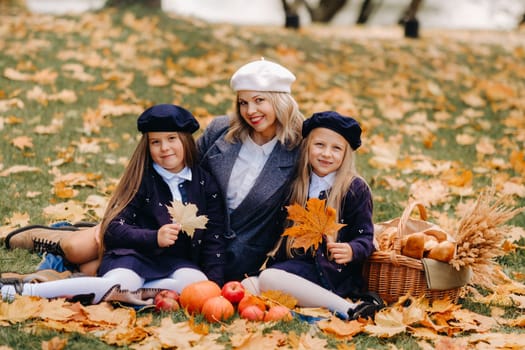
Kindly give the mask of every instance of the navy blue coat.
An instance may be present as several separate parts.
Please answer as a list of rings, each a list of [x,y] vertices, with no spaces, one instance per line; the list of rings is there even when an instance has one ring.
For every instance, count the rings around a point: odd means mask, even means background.
[[[256,274],[266,258],[266,254],[273,248],[277,241],[281,231],[278,219],[281,215],[288,191],[290,182],[295,170],[295,166],[298,155],[298,146],[291,151],[284,145],[278,142],[266,162],[254,185],[245,198],[227,217],[227,256],[225,272],[226,280],[242,280],[246,274],[251,275]],[[222,195],[226,198],[227,188],[232,169],[242,146],[242,142],[230,143],[224,140],[225,133],[229,126],[229,119],[226,115],[215,118],[207,127],[204,133],[196,142],[201,156],[201,165],[216,178]]]
[[[166,207],[173,200],[170,189],[158,173],[150,165],[145,171],[139,190],[133,199],[127,206],[110,224],[104,238],[106,249],[99,271],[100,275],[117,267],[130,268],[146,279],[155,279],[167,277],[177,269],[181,267],[194,267],[199,268],[206,274],[208,278],[222,285],[224,281],[225,247],[224,231],[225,227],[225,212],[224,201],[215,180],[209,173],[198,167],[192,168],[192,181],[186,181],[181,185],[183,193],[187,196],[187,201],[196,205],[198,209],[197,215],[204,215],[208,216],[207,230],[196,229],[192,240],[184,233],[179,234],[177,241],[173,246],[166,248],[159,248],[157,240],[157,231],[162,225],[173,222]]]
[[[373,235],[374,229],[372,217],[373,211],[373,203],[371,191],[365,182],[359,178],[355,178],[342,204],[342,212],[339,222],[346,225],[338,232],[337,242],[349,242],[353,250],[353,260],[346,264],[338,264],[327,258],[327,251],[325,239],[315,253],[315,257],[309,253],[289,259],[286,255],[286,239],[282,243],[274,258],[270,260],[267,266],[278,268],[297,274],[330,290],[343,297],[348,297],[354,293],[360,292],[364,286],[362,274],[362,265],[374,250],[373,241]]]

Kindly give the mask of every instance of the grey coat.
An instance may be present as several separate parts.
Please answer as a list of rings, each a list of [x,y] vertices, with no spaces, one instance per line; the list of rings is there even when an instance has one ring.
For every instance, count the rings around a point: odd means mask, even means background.
[[[284,145],[278,142],[269,157],[254,185],[245,198],[236,209],[230,212],[227,221],[227,231],[225,235],[227,239],[225,280],[240,280],[247,275],[257,274],[259,269],[266,258],[266,254],[273,248],[282,230],[279,225],[279,218],[282,216],[290,182],[294,173],[298,152],[298,147],[290,150]],[[228,184],[232,169],[242,145],[242,142],[230,143],[224,140],[224,136],[229,126],[229,119],[226,115],[215,118],[208,126],[202,136],[198,139],[197,144],[201,158],[201,166],[212,174],[216,179],[223,197],[226,198]]]

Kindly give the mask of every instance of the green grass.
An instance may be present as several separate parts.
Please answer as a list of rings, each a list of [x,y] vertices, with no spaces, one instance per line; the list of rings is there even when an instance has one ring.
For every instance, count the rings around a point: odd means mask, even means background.
[[[29,333],[24,330],[24,324],[8,327],[0,327],[0,334],[1,344],[10,346],[14,349],[34,350],[38,350],[42,349],[42,342],[46,342],[58,336],[62,339],[66,339],[67,341],[66,349],[76,350],[95,349],[99,350],[110,349],[115,349],[115,347],[109,345],[92,336],[86,336],[75,333],[59,333],[51,331],[45,331],[41,330],[36,333]]]
[[[240,65],[262,56],[282,62],[298,76],[293,91],[306,117],[319,110],[334,109],[355,116],[364,126],[363,148],[358,152],[358,169],[371,185],[375,202],[374,219],[379,222],[399,216],[408,200],[410,184],[419,179],[431,179],[440,175],[428,175],[418,171],[408,172],[396,167],[381,169],[372,167],[370,145],[375,137],[400,137],[400,161],[416,155],[439,162],[450,161],[461,169],[471,169],[474,173],[473,187],[476,193],[504,177],[523,185],[523,173],[509,166],[499,169],[483,168],[484,161],[493,157],[502,158],[507,165],[511,150],[524,150],[524,123],[515,128],[503,125],[506,118],[520,110],[519,95],[523,99],[525,65],[522,51],[491,43],[471,43],[449,38],[411,40],[349,37],[324,38],[301,31],[288,31],[284,29],[239,28],[231,25],[211,25],[186,19],[170,17],[155,8],[132,5],[127,7],[111,8],[81,17],[58,17],[30,15],[13,6],[0,17],[0,96],[0,102],[10,100],[24,103],[20,108],[14,105],[0,111],[0,172],[16,165],[37,166],[41,172],[25,172],[0,177],[0,225],[9,225],[17,214],[28,214],[30,223],[46,224],[54,221],[43,213],[44,207],[65,201],[52,194],[52,183],[56,173],[82,172],[101,174],[94,187],[76,187],[80,194],[73,199],[80,204],[91,194],[107,194],[106,190],[123,172],[123,164],[110,161],[129,157],[136,144],[136,115],[107,116],[98,133],[85,133],[82,117],[90,110],[97,110],[103,101],[146,107],[154,103],[179,103],[202,117],[224,114],[231,108],[233,95],[228,86],[230,76]],[[485,107],[470,107],[463,101],[462,96],[473,91],[484,99],[485,93],[479,89],[483,82],[499,82],[511,87],[516,94],[515,101],[495,110],[489,100]],[[0,328],[0,341],[16,349],[40,349],[40,342],[58,334],[50,331],[32,335],[22,331],[23,324]],[[0,250],[0,271],[31,272],[41,259],[37,255],[18,250],[8,251],[2,246]],[[353,341],[358,349],[387,348],[391,342],[402,349],[417,349],[416,341],[406,334],[386,341],[360,334]],[[55,101],[40,102],[28,98],[28,92],[38,86],[49,95],[66,89],[74,91],[79,100],[71,104]],[[455,141],[458,133],[468,133],[478,141],[484,137],[493,140],[496,150],[494,155],[479,156],[474,145],[460,146]],[[7,68],[31,75],[48,68],[57,73],[57,80],[50,84],[9,79],[5,73]],[[427,126],[411,120],[415,114],[425,112],[428,122],[436,125],[432,147],[425,148],[421,134],[408,132],[406,127]],[[68,349],[112,348],[95,339],[68,333]],[[508,273],[523,272],[525,261],[523,250],[498,259]],[[454,206],[468,198],[453,195],[446,200],[431,207],[434,212],[443,211],[454,217]],[[56,118],[63,119],[64,128],[57,134],[38,134],[33,131],[40,125],[48,125]],[[66,64],[80,65],[95,81],[80,81],[72,78]],[[156,87],[148,84],[148,78],[157,70],[170,79],[168,86]],[[88,139],[99,142],[99,153],[81,153],[78,143]],[[32,137],[33,147],[19,150],[10,141],[21,136]],[[407,182],[404,188],[393,190],[385,185],[384,176],[390,176]],[[464,307],[488,315],[489,308],[466,299],[461,301]],[[305,332],[305,323],[296,322],[278,326],[281,330]],[[389,113],[401,103],[404,113],[399,120],[389,119]],[[68,162],[55,168],[51,165],[65,153],[70,155]],[[431,83],[440,88],[442,96],[430,94],[426,87]],[[115,73],[133,75],[130,85],[122,86],[123,78]],[[517,207],[525,206],[525,199],[514,195],[512,204]],[[525,227],[525,215],[521,214],[510,223]],[[205,79],[204,83],[194,85],[186,80],[190,77]],[[514,317],[522,313],[517,307],[505,311]],[[441,111],[451,115],[443,122],[436,117]],[[462,118],[467,118],[466,124],[454,125]],[[32,192],[41,192],[32,199],[26,195]],[[480,114],[474,117],[468,113],[473,110]],[[516,332],[521,330],[510,328],[504,331]],[[334,347],[338,341],[330,339]]]

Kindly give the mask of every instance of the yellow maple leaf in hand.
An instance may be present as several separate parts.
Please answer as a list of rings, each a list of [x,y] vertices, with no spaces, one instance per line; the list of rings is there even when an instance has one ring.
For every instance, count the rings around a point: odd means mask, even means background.
[[[172,201],[171,206],[167,205],[166,206],[171,217],[174,223],[178,223],[182,226],[182,230],[190,237],[193,238],[194,233],[196,229],[205,229],[208,219],[205,215],[196,216],[198,209],[196,205],[191,203],[185,205],[179,201]]]
[[[324,235],[335,241],[336,234],[346,224],[339,224],[336,220],[336,210],[330,207],[325,207],[326,200],[321,200],[317,198],[310,198],[306,204],[306,208],[298,204],[287,206],[288,212],[288,218],[294,222],[294,225],[284,230],[283,236],[293,237],[292,248],[302,248],[307,249],[312,246],[315,250],[322,241]]]

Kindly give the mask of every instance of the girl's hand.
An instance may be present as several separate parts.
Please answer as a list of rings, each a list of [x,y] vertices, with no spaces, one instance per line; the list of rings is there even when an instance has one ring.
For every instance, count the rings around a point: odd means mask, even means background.
[[[159,247],[163,248],[171,246],[176,242],[179,233],[181,229],[181,225],[177,223],[172,224],[166,224],[160,227],[157,233],[157,238]]]
[[[329,254],[334,261],[339,264],[345,264],[353,260],[353,251],[351,245],[347,243],[343,242],[327,242],[327,246]]]

